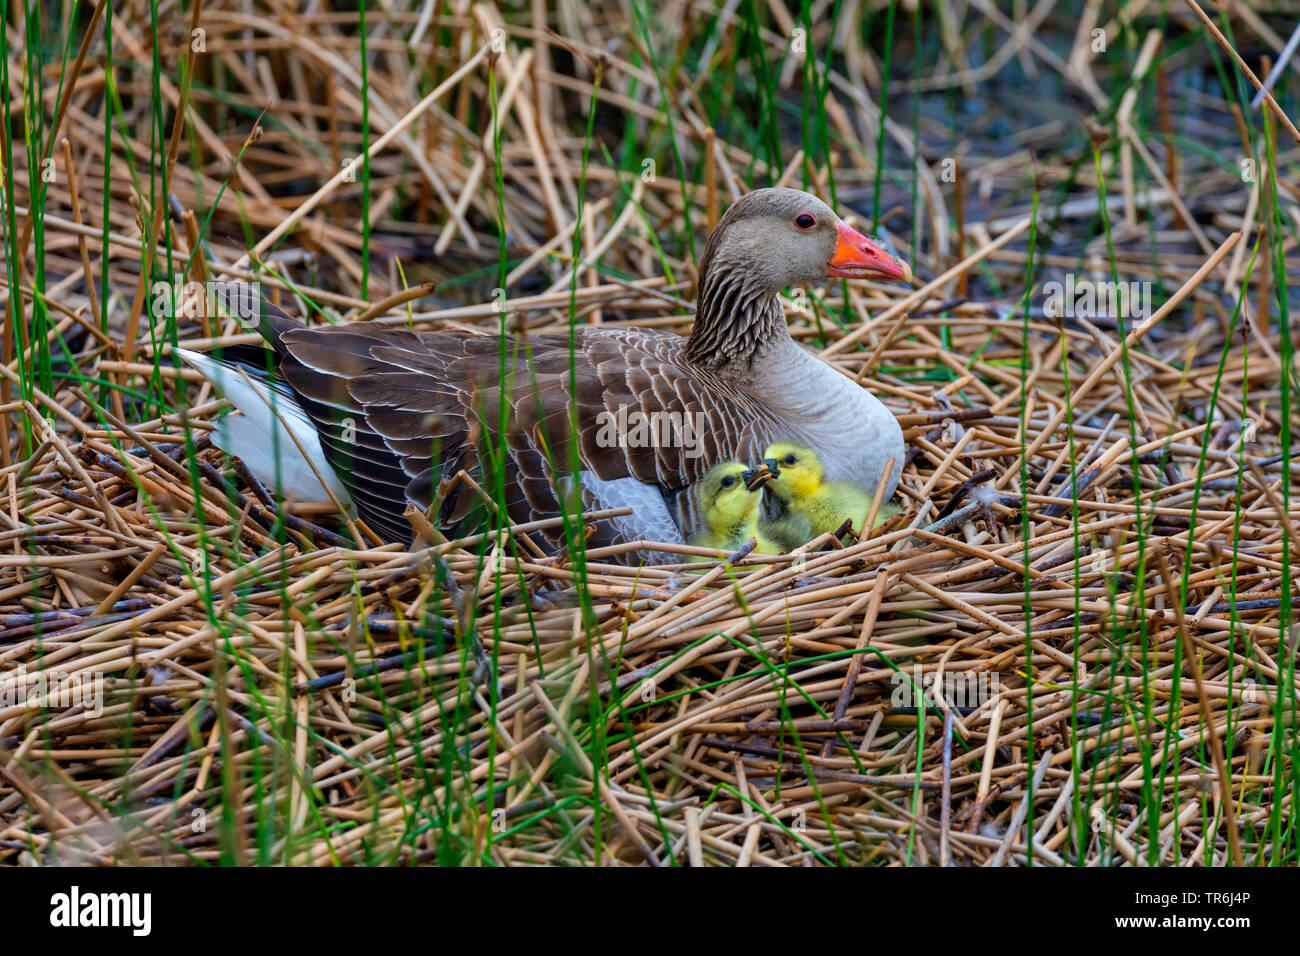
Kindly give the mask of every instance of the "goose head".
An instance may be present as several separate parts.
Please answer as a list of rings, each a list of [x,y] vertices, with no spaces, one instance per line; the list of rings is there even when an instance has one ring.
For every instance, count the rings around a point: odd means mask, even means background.
[[[701,259],[697,311],[687,353],[694,360],[719,369],[734,364],[749,369],[764,346],[784,332],[784,313],[776,297],[781,289],[826,278],[879,279],[910,282],[913,274],[907,264],[843,222],[828,205],[807,192],[788,188],[763,188],[744,195],[729,207],[710,236]]]
[[[701,286],[710,278],[730,278],[771,292],[828,277],[911,281],[911,268],[872,240],[846,225],[825,202],[806,192],[788,188],[767,188],[751,191],[731,205],[710,237],[701,261]]]

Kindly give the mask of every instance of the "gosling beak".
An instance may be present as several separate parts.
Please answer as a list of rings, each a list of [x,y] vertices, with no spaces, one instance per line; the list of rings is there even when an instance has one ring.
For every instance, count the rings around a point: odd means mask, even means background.
[[[910,266],[904,261],[888,253],[878,244],[840,221],[837,227],[838,237],[835,252],[828,264],[827,274],[832,277],[855,279],[881,279],[911,283],[913,278]]]
[[[747,488],[750,492],[756,491],[768,480],[772,479],[777,474],[767,461],[755,467],[748,469],[741,476]]]

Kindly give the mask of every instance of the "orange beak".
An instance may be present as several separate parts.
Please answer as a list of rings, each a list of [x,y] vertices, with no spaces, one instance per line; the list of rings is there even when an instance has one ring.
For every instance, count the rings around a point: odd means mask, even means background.
[[[840,221],[837,226],[838,236],[835,252],[828,264],[827,273],[830,277],[869,279],[883,279],[911,283],[913,278],[910,266],[904,261],[891,255],[877,244]]]

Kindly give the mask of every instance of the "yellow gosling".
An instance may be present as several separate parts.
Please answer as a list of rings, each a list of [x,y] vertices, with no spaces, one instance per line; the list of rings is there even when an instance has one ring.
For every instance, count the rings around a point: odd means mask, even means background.
[[[764,454],[764,463],[756,470],[755,481],[762,481],[764,500],[757,526],[758,532],[786,551],[792,550],[818,535],[837,530],[848,518],[856,531],[861,531],[870,512],[872,496],[851,485],[825,481],[821,463],[813,450],[797,442],[781,441],[769,445]],[[900,509],[883,502],[877,514],[877,524]]]
[[[746,483],[747,467],[738,461],[728,461],[713,467],[696,487],[705,528],[692,538],[691,544],[727,551],[737,550],[751,538],[758,537],[756,550],[762,553],[777,554],[780,549],[757,530],[760,481],[751,490]]]

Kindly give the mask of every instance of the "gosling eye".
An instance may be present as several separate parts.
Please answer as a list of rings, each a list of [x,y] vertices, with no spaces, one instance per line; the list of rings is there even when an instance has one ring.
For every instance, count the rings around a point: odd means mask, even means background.
[[[722,479],[721,483],[721,487],[725,489],[731,487],[735,484],[736,478],[733,476],[727,476]]]
[[[797,462],[797,458],[795,454],[791,453],[786,456],[783,460],[783,464],[789,466],[794,466]]]
[[[808,213],[802,213],[795,217],[794,222],[799,229],[805,230],[813,228],[817,222],[816,218],[812,215]]]

